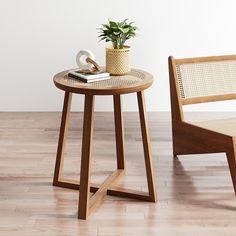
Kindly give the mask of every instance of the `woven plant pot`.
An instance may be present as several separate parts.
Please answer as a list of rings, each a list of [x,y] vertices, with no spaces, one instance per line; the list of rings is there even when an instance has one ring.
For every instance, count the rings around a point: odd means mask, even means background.
[[[106,48],[106,71],[110,73],[112,75],[123,75],[129,72],[130,72],[130,47],[125,45],[123,49],[115,49],[111,46],[110,46]]]

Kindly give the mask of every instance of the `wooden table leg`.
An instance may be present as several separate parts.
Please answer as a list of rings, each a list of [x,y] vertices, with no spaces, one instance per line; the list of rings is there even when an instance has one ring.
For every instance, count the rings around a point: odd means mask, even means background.
[[[115,95],[113,96],[114,106],[114,112],[115,126],[116,144],[117,163],[117,169],[125,169],[124,150],[124,137],[123,124],[122,107],[121,100],[121,96],[119,95]]]
[[[71,107],[72,93],[69,92],[65,92],[63,109],[61,121],[60,131],[58,143],[57,154],[55,166],[53,184],[54,186],[58,186],[59,181],[62,173],[64,157],[64,153],[66,145],[66,142],[68,127],[70,112]]]
[[[93,125],[94,103],[94,95],[85,95],[84,116],[82,147],[81,161],[80,182],[77,181],[60,178],[61,171],[65,146],[65,142],[68,124],[71,102],[71,93],[66,92],[64,102],[59,141],[54,178],[54,185],[67,188],[80,190],[78,213],[78,219],[87,219],[90,212],[98,206],[98,205],[107,194],[115,196],[132,198],[147,201],[156,202],[156,196],[155,181],[152,164],[151,149],[147,124],[147,120],[145,110],[144,97],[143,92],[137,92],[140,119],[143,143],[148,189],[148,193],[141,191],[137,191],[115,186],[114,185],[124,173],[125,164],[124,155],[124,144],[123,123],[121,101],[120,95],[114,95],[114,113],[115,123],[116,141],[117,163],[117,170],[112,173],[101,185],[90,184],[90,176],[92,144]],[[90,200],[90,191],[94,193]]]
[[[85,95],[84,116],[82,146],[81,162],[80,183],[79,204],[78,214],[78,218],[81,219],[87,219],[88,214],[89,214],[90,182],[90,175],[91,159],[92,145],[93,123],[94,103],[94,99],[93,95]]]
[[[153,172],[151,148],[150,140],[149,135],[149,131],[147,123],[146,113],[145,106],[144,94],[143,91],[137,93],[140,120],[141,128],[143,143],[144,154],[145,160],[146,172],[147,178],[148,188],[150,199],[150,201],[155,202],[156,202],[156,194],[155,181],[155,177]]]

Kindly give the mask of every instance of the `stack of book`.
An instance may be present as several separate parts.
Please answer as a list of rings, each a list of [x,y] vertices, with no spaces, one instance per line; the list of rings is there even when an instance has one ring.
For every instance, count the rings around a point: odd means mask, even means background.
[[[89,83],[99,81],[106,80],[110,79],[110,74],[104,71],[92,71],[94,72],[89,71],[77,70],[71,70],[73,71],[69,71],[68,76],[73,78],[81,80],[82,82]]]

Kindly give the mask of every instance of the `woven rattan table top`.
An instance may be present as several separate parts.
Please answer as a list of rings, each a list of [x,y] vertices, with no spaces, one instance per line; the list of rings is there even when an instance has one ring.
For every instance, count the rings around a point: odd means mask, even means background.
[[[151,86],[153,82],[153,76],[149,73],[145,71],[137,69],[132,69],[128,74],[120,76],[111,76],[110,80],[101,81],[89,83],[85,83],[73,78],[67,76],[69,70],[61,72],[55,75],[53,79],[54,83],[58,88],[68,92],[84,94],[97,95],[110,95],[123,94],[137,92],[144,90]]]

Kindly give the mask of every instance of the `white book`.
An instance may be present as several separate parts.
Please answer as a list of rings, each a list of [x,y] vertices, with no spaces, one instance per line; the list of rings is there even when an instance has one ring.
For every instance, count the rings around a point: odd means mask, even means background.
[[[110,77],[110,74],[106,72],[98,72],[94,74],[88,74],[80,73],[79,70],[73,70],[68,72],[70,73],[68,75],[70,74],[71,75],[72,75],[88,80],[96,79],[106,77]]]

